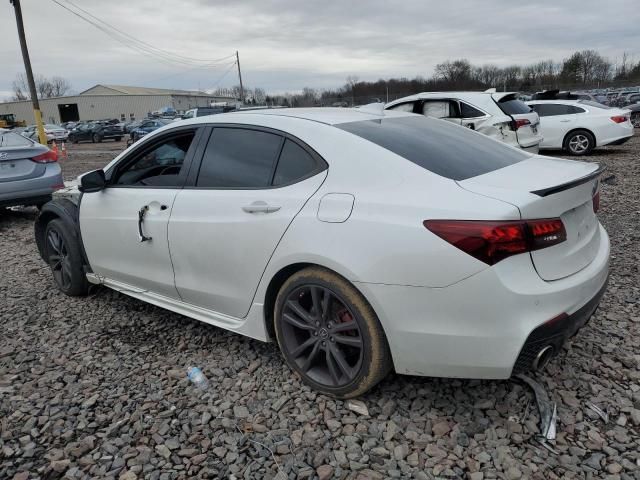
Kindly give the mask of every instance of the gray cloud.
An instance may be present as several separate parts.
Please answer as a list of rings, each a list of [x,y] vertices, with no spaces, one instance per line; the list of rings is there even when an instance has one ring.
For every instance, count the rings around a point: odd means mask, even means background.
[[[505,0],[428,2],[423,0],[345,2],[333,0],[245,0],[237,2],[202,0],[163,1],[155,0],[118,1],[74,0],[85,9],[138,38],[161,48],[192,57],[217,59],[239,50],[246,83],[273,91],[298,90],[305,86],[326,87],[341,85],[349,74],[372,80],[381,77],[431,75],[434,65],[448,58],[466,57],[474,63],[521,64],[550,58],[559,60],[578,49],[594,48],[614,60],[626,50],[640,60],[640,32],[637,0],[612,0],[605,5],[596,0],[540,0],[526,4]],[[166,64],[133,51],[48,0],[23,0],[24,15],[34,70],[45,75],[60,75],[69,78],[78,92],[98,82],[182,88],[212,88],[216,83],[226,87],[237,82],[233,71],[220,80],[228,64],[215,69],[188,69]],[[3,45],[0,51],[0,96],[11,89],[11,82],[22,66],[11,7],[6,1],[0,8],[0,31],[5,32]]]

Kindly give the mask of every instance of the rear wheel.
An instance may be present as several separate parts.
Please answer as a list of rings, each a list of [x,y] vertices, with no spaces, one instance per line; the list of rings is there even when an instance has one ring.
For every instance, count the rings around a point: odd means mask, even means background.
[[[79,244],[76,238],[68,232],[68,229],[61,220],[56,219],[49,222],[45,229],[45,249],[47,261],[52,271],[53,278],[59,290],[68,295],[73,296],[85,295],[88,291],[88,282],[84,273],[82,257]]]
[[[578,130],[571,132],[565,137],[564,144],[564,149],[572,155],[580,156],[589,154],[595,148],[595,138],[591,133],[585,130]]]
[[[348,281],[334,273],[318,267],[313,267],[302,270],[291,276],[282,287],[277,297],[274,315],[276,336],[281,350],[289,366],[297,372],[305,382],[318,391],[341,398],[351,398],[362,394],[371,389],[387,375],[392,367],[391,357],[384,332],[374,311],[364,298]]]
[[[640,112],[633,112],[631,115],[631,121],[634,127],[636,128],[640,128]]]

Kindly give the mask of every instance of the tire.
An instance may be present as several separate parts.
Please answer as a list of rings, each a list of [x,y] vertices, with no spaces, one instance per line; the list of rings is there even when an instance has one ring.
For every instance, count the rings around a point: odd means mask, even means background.
[[[117,137],[114,139],[116,142],[120,142],[122,139],[122,137]]]
[[[92,142],[95,143],[100,143],[102,142],[102,138],[99,134],[95,133],[92,136]]]
[[[60,291],[70,296],[77,296],[86,295],[88,291],[89,285],[84,272],[81,251],[79,243],[75,236],[71,234],[62,220],[54,219],[47,224],[44,233],[44,245],[47,262],[51,268],[55,284]]]
[[[631,115],[631,121],[634,127],[636,128],[640,128],[640,112],[633,112]]]
[[[274,314],[274,325],[278,344],[287,364],[298,373],[304,382],[319,392],[339,398],[352,398],[363,394],[380,382],[392,370],[392,361],[385,334],[375,313],[364,297],[347,280],[328,270],[318,267],[310,267],[293,274],[282,286],[276,299]],[[332,299],[326,305],[327,294]],[[315,314],[317,310],[323,311],[322,315]]]
[[[563,149],[572,155],[579,156],[588,155],[595,147],[595,139],[592,133],[586,130],[576,130],[569,133],[565,138],[563,144]]]

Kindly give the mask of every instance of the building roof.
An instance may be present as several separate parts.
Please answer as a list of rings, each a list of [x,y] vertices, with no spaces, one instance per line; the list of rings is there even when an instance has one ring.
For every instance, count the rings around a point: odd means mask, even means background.
[[[132,86],[99,84],[80,93],[79,95],[179,95],[202,96],[214,96],[205,92],[197,91],[180,90]]]

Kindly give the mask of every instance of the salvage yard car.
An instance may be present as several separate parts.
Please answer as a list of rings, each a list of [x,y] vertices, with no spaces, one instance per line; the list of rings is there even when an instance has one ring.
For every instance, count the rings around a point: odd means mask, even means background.
[[[539,131],[539,117],[534,111],[518,98],[518,94],[506,92],[497,92],[492,88],[485,92],[425,92],[396,100],[386,105],[385,109],[410,112],[441,119],[470,128],[507,144],[524,149],[532,153],[537,153],[542,137]]]
[[[24,206],[35,205],[39,207],[51,200],[51,194],[56,190],[64,187],[61,169],[57,161],[57,154],[46,146],[12,131],[0,129],[0,210],[6,207],[22,205]]]
[[[81,141],[90,141],[93,143],[100,143],[104,140],[108,139],[112,139],[119,142],[125,134],[120,126],[104,122],[91,122],[77,125],[69,134],[69,141],[75,144]]]
[[[316,390],[342,398],[357,396],[372,388],[391,371],[412,375],[506,379],[512,374],[544,365],[596,310],[608,279],[609,238],[597,219],[600,167],[596,164],[536,156],[497,142],[477,132],[423,116],[389,110],[378,115],[352,109],[316,108],[236,112],[176,122],[154,131],[115,158],[107,167],[80,176],[80,185],[63,190],[42,211],[35,223],[35,237],[41,257],[49,264],[56,286],[67,295],[85,295],[90,284],[101,284],[144,301],[259,340],[276,340],[288,365]]]
[[[535,100],[527,103],[540,115],[541,129],[544,138],[540,146],[541,149],[562,149],[573,155],[587,155],[598,146],[623,144],[633,136],[634,133],[630,110],[608,107],[599,103],[582,100]]]

